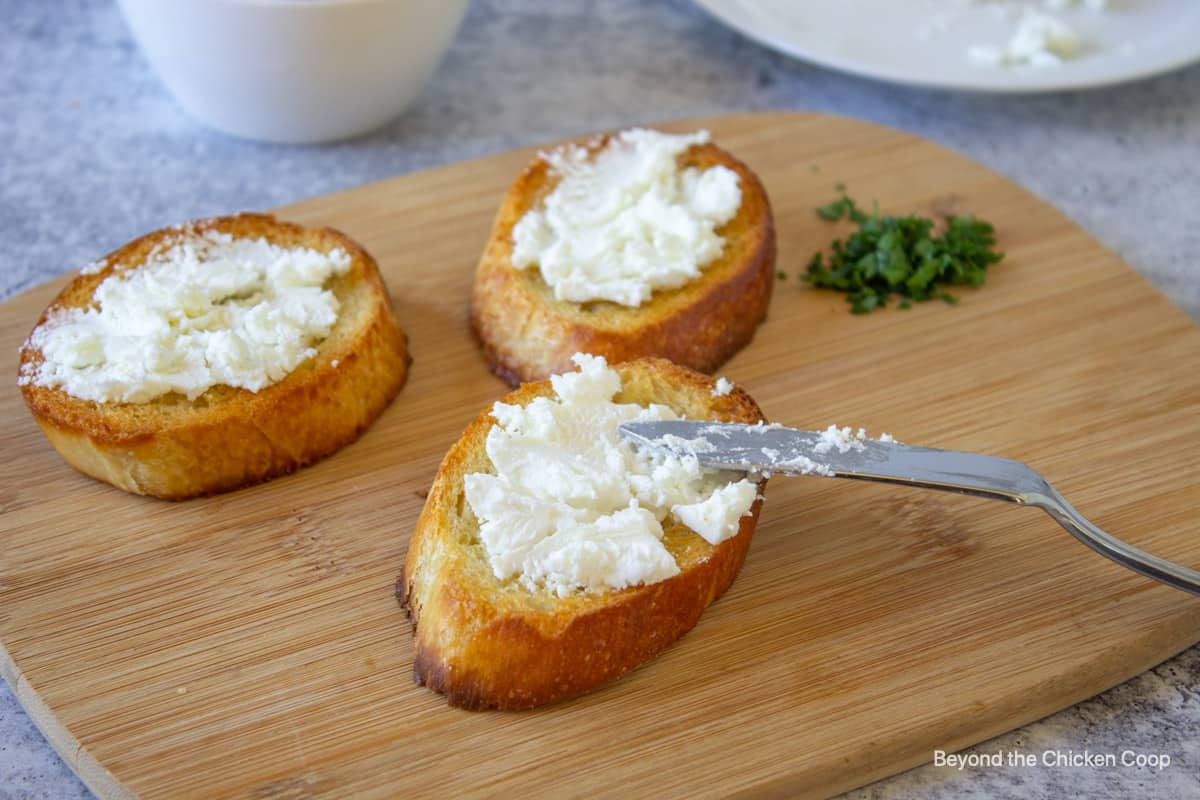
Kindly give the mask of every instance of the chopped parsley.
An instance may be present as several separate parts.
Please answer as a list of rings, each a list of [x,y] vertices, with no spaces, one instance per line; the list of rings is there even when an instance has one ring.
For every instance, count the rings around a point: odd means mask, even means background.
[[[841,197],[817,209],[818,216],[832,223],[846,218],[860,226],[846,240],[834,240],[828,259],[820,251],[811,258],[803,279],[820,288],[831,288],[847,293],[852,313],[863,314],[885,306],[892,294],[901,296],[900,309],[908,309],[912,302],[939,299],[952,304],[958,299],[942,289],[942,285],[961,285],[977,287],[983,284],[987,267],[1002,260],[1003,254],[994,250],[995,239],[993,225],[970,216],[946,216],[944,230],[935,234],[933,220],[915,215],[899,217],[880,215],[877,204],[870,215],[861,210],[839,184]]]

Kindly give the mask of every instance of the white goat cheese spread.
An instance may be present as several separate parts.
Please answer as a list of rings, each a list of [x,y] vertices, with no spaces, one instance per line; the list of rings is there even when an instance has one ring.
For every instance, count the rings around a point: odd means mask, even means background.
[[[542,203],[525,213],[513,228],[512,264],[518,269],[537,268],[557,299],[574,302],[607,301],[635,308],[648,300],[654,291],[681,287],[699,276],[704,268],[722,255],[725,242],[715,231],[736,216],[742,197],[737,173],[724,166],[678,169],[676,158],[693,145],[709,142],[707,130],[685,135],[671,135],[647,129],[630,129],[613,136],[602,150],[591,154],[586,147],[570,145],[542,155],[560,180]]]
[[[150,254],[142,266],[109,276],[96,287],[91,307],[60,309],[34,330],[26,346],[39,349],[44,359],[41,363],[28,362],[19,380],[23,383],[57,388],[74,397],[89,401],[143,403],[174,391],[194,399],[216,384],[256,391],[278,381],[316,353],[315,346],[327,336],[338,318],[339,300],[323,284],[349,270],[351,258],[341,247],[328,253],[306,248],[284,248],[262,239],[235,238],[226,233],[187,234]]]
[[[551,377],[554,397],[539,397],[523,407],[496,402],[490,414],[496,421],[486,437],[486,451],[496,473],[471,473],[464,478],[466,500],[478,520],[480,540],[495,576],[501,580],[515,579],[532,591],[543,589],[562,597],[580,591],[602,591],[658,582],[679,573],[679,567],[663,543],[663,520],[670,515],[714,545],[737,534],[740,518],[748,513],[756,498],[757,485],[739,474],[701,468],[695,456],[675,456],[650,448],[637,449],[622,438],[617,427],[624,422],[678,419],[670,408],[653,403],[647,407],[612,401],[622,386],[620,377],[602,357],[575,354],[579,371]]]

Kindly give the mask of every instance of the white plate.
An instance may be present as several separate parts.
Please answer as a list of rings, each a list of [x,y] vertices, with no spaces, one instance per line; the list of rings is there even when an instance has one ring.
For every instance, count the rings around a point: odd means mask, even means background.
[[[965,53],[969,45],[1003,46],[1015,27],[1015,2],[968,2],[964,0],[694,0],[720,20],[748,36],[781,52],[838,70],[880,80],[937,88],[995,92],[1038,92],[1097,87],[1149,77],[1200,60],[1200,2],[1196,0],[1110,0],[1108,11],[1096,12],[1082,7],[1048,13],[1066,22],[1082,36],[1086,48],[1074,58],[1054,67],[983,67],[970,64]],[[1030,1],[1029,5],[1040,8],[1044,4]]]

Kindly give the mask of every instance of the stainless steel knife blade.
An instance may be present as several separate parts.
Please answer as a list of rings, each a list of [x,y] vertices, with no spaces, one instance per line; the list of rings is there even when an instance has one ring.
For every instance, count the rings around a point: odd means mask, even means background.
[[[836,436],[766,424],[753,425],[692,421],[627,422],[619,427],[623,436],[639,444],[663,448],[680,455],[694,455],[703,466],[750,472],[798,475],[813,474],[897,484],[974,495],[1041,508],[1080,541],[1115,562],[1178,589],[1200,595],[1200,571],[1157,557],[1105,532],[1073,508],[1040,474],[1019,461],[973,453],[933,449],[863,438]]]
[[[790,475],[816,475],[909,484],[918,483],[959,492],[1017,501],[1018,494],[1040,490],[1042,484],[1029,479],[1030,470],[1019,462],[984,455],[911,446],[891,441],[853,437],[839,444],[821,432],[798,430],[771,423],[754,425],[680,420],[624,423],[619,430],[633,442],[666,449],[677,454],[694,454],[702,465],[721,469]]]

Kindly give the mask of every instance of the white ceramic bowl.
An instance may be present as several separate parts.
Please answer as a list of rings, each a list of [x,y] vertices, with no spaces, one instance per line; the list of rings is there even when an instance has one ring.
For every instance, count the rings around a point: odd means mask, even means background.
[[[186,110],[203,122],[236,136],[279,142],[320,142],[364,133],[394,118],[416,98],[454,36],[469,0],[118,0],[134,35],[156,72]]]

